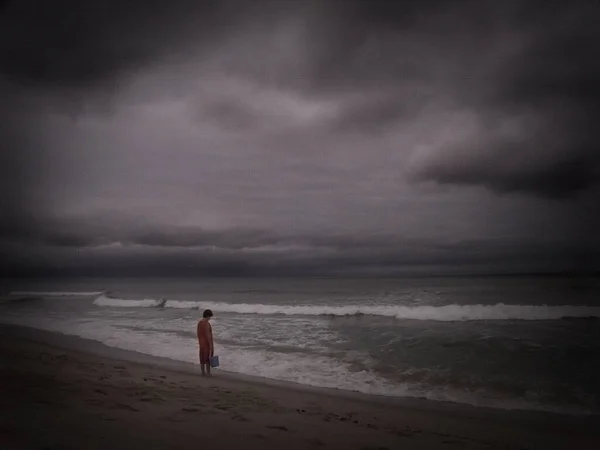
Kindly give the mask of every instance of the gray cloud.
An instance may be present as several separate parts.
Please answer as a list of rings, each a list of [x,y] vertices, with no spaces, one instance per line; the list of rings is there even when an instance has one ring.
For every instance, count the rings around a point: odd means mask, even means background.
[[[0,56],[4,73],[7,77],[29,85],[53,87],[78,87],[112,79],[123,71],[136,70],[141,66],[151,64],[158,56],[171,51],[174,44],[188,32],[194,21],[201,18],[201,28],[195,28],[194,33],[208,33],[220,24],[215,19],[216,9],[213,2],[199,2],[196,7],[193,2],[177,0],[167,2],[155,1],[149,2],[134,0],[126,3],[109,0],[105,2],[95,1],[60,0],[52,3],[34,0],[8,1],[1,19],[0,34]]]
[[[190,227],[159,227],[133,220],[93,225],[81,220],[67,221],[63,218],[41,224],[29,223],[18,228],[2,230],[3,239],[0,243],[0,253],[13,255],[11,264],[4,267],[4,273],[9,275],[36,274],[162,275],[209,276],[233,275],[246,276],[305,275],[322,276],[355,274],[372,275],[424,274],[433,269],[436,273],[449,274],[483,271],[502,273],[518,271],[554,270],[590,270],[600,255],[600,247],[578,242],[546,242],[542,239],[519,239],[508,243],[502,239],[479,238],[473,239],[456,239],[408,238],[394,233],[334,232],[315,234],[286,233],[263,229],[226,228],[218,230],[206,230]]]
[[[434,180],[441,183],[463,185],[481,185],[501,193],[508,192],[532,192],[544,197],[557,198],[569,197],[596,184],[600,178],[598,158],[595,152],[589,154],[561,155],[561,159],[540,162],[538,168],[523,167],[510,158],[513,153],[511,148],[504,147],[495,154],[482,159],[476,157],[471,160],[463,161],[458,165],[447,160],[430,164],[419,173],[419,178],[427,180]]]
[[[504,242],[484,241],[466,241],[443,245],[430,241],[396,241],[394,246],[383,246],[376,238],[370,245],[363,236],[361,246],[335,247],[285,246],[280,243],[273,246],[237,249],[206,246],[182,249],[141,245],[112,245],[98,248],[68,249],[55,247],[26,252],[20,250],[11,267],[6,267],[6,274],[15,275],[24,274],[47,275],[56,274],[79,275],[88,274],[125,276],[129,275],[206,276],[217,275],[254,276],[305,275],[320,276],[343,275],[383,275],[430,274],[456,274],[473,272],[504,273],[547,270],[589,270],[589,264],[599,256],[597,251],[588,248],[564,246],[557,249],[523,242],[515,242],[509,247]],[[24,248],[13,245],[13,250]]]
[[[494,261],[516,268],[520,258],[542,263],[552,254],[566,265],[589,259],[574,256],[586,241],[592,255],[599,244],[594,231],[600,222],[596,206],[600,162],[595,118],[599,113],[596,17],[600,16],[595,2],[574,1],[550,9],[542,2],[443,1],[213,2],[123,2],[14,0],[6,4],[0,16],[0,94],[4,100],[0,107],[2,251],[8,266],[38,267],[108,267],[113,258],[123,270],[131,263],[159,272],[160,260],[173,267],[201,264],[204,271],[248,273],[286,270],[290,272],[355,271],[426,265],[481,264]],[[477,250],[467,249],[466,242],[477,242]],[[140,257],[138,246],[150,253]]]
[[[600,179],[600,151],[594,118],[599,114],[600,92],[595,81],[600,77],[600,63],[593,57],[600,35],[595,23],[600,11],[596,3],[579,2],[550,11],[538,4],[525,2],[524,7],[514,23],[515,35],[521,34],[522,40],[517,47],[519,51],[507,52],[494,69],[486,86],[476,86],[470,99],[484,120],[460,141],[440,146],[437,156],[429,158],[415,173],[416,178],[436,181],[444,184],[483,185],[499,192],[525,192],[552,198],[570,197],[597,184]]]

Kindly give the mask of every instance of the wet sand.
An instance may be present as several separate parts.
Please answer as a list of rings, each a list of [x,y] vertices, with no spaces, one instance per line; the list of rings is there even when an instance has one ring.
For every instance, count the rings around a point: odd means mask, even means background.
[[[197,366],[110,348],[95,342],[29,328],[0,325],[0,448],[5,449],[185,449],[189,448],[234,449],[354,449],[358,450],[409,449],[600,449],[600,430],[598,417],[579,417],[545,413],[496,410],[422,400],[391,399],[243,377],[217,370],[212,378],[200,377]]]

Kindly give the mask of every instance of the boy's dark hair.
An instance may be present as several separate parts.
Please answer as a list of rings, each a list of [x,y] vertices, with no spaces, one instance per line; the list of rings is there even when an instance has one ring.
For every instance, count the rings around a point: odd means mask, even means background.
[[[213,315],[212,311],[210,309],[206,309],[203,313],[203,318],[205,318],[212,317]]]

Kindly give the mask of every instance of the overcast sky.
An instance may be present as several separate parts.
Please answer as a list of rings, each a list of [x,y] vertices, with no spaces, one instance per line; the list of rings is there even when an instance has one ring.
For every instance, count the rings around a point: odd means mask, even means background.
[[[0,250],[4,273],[64,274],[309,275],[543,271],[600,269],[600,162],[598,118],[600,114],[600,1],[402,1],[300,0],[202,2],[189,0],[9,0],[0,3],[0,204],[2,211]]]

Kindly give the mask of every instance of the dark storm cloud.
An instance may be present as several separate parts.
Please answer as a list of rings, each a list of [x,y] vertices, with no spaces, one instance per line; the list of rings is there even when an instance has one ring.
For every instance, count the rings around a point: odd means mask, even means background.
[[[6,264],[43,271],[57,266],[67,269],[159,272],[163,268],[233,274],[370,270],[432,264],[517,264],[521,261],[545,261],[555,254],[562,261],[588,261],[579,250],[600,218],[579,198],[596,192],[600,171],[596,118],[599,114],[598,2],[574,1],[550,7],[547,2],[443,1],[152,1],[12,0],[0,7],[0,182],[2,211],[0,256]],[[545,231],[547,242],[526,240],[537,233],[536,211],[554,220]],[[570,210],[558,204],[548,208],[545,197],[576,205]],[[493,194],[477,197],[467,188],[481,186]],[[528,203],[505,193],[515,193],[542,200]],[[505,240],[483,239],[486,234],[503,236]],[[426,181],[444,186],[430,191]],[[582,216],[557,217],[573,210]]]
[[[301,275],[325,276],[362,274],[369,275],[428,274],[433,267],[434,273],[445,274],[477,272],[504,273],[541,270],[589,270],[592,257],[598,259],[598,252],[579,246],[563,246],[558,249],[525,242],[515,242],[509,247],[504,242],[484,241],[466,241],[443,244],[429,240],[413,241],[398,239],[391,245],[384,246],[376,236],[371,243],[362,235],[360,246],[353,247],[353,237],[346,237],[324,247],[315,246],[293,247],[280,244],[286,239],[270,248],[255,248],[233,249],[207,246],[183,249],[139,245],[111,246],[100,248],[51,248],[28,253],[20,251],[10,267],[6,267],[6,274],[15,275],[22,274],[51,275],[55,274],[74,275],[90,274],[123,276],[132,275],[254,276]],[[235,230],[225,234],[235,235]],[[14,250],[23,249],[13,245]],[[344,242],[348,247],[339,246]]]
[[[34,219],[13,229],[3,228],[0,251],[17,255],[4,269],[5,274],[25,274],[50,275],[60,271],[64,274],[141,275],[287,275],[401,274],[426,270],[433,266],[438,273],[457,273],[474,268],[496,272],[508,272],[516,270],[539,270],[541,260],[546,262],[541,266],[551,270],[567,267],[573,270],[585,270],[593,267],[600,254],[598,249],[581,243],[550,245],[541,241],[521,240],[508,243],[502,240],[484,239],[437,240],[429,238],[411,239],[393,233],[381,234],[346,232],[311,234],[278,233],[267,229],[228,228],[217,230],[206,230],[190,227],[162,227],[132,219],[115,223],[91,224],[81,219],[68,221],[63,218],[39,224]]]
[[[40,245],[69,248],[97,247],[115,244],[126,245],[138,245],[152,247],[177,247],[181,248],[198,247],[213,247],[221,249],[234,250],[259,247],[278,243],[279,237],[274,233],[266,230],[238,227],[219,230],[205,230],[197,227],[171,226],[166,227],[140,222],[140,219],[120,217],[119,221],[107,220],[103,221],[79,219],[52,218],[46,217],[41,219],[30,216],[5,221],[0,227],[0,233],[5,240],[20,243],[36,243]]]
[[[600,39],[597,23],[600,13],[600,3],[577,1],[548,8],[544,2],[427,2],[418,4],[410,2],[360,3],[340,26],[329,31],[333,36],[311,74],[317,89],[366,89],[367,97],[361,102],[349,102],[334,123],[344,128],[374,132],[392,126],[402,130],[402,123],[423,121],[426,129],[432,110],[446,110],[449,116],[470,110],[482,118],[479,130],[458,143],[440,143],[432,158],[414,166],[411,175],[415,180],[431,180],[444,184],[481,185],[498,192],[523,192],[550,198],[571,197],[597,184],[600,177],[600,152],[596,118],[600,116],[600,61],[597,57]],[[520,117],[534,126],[515,131],[507,130],[506,122]],[[430,134],[436,134],[440,122],[430,121]],[[375,85],[383,90],[371,92]]]
[[[483,158],[476,157],[458,162],[448,159],[431,163],[419,173],[420,179],[433,180],[445,184],[468,185],[482,185],[500,193],[529,192],[545,197],[556,199],[564,199],[593,186],[600,180],[600,159],[597,151],[578,148],[566,150],[559,157],[548,160],[543,155],[534,166],[527,167],[526,162],[513,159],[516,152],[522,151],[513,145],[496,148],[491,154]]]
[[[36,151],[42,141],[39,131],[39,123],[28,115],[26,108],[20,101],[18,91],[9,89],[0,76],[0,95],[2,99],[0,103],[0,209],[2,213],[0,217],[0,223],[14,222],[22,212],[26,211],[43,172],[44,156]]]
[[[197,36],[207,33],[220,25],[217,19],[215,2],[194,2],[182,0],[164,1],[152,1],[134,0],[125,2],[113,0],[96,1],[61,0],[50,2],[31,0],[12,0],[7,2],[0,20],[0,67],[7,78],[31,85],[53,87],[74,87],[113,79],[123,71],[136,69],[152,62],[159,56],[174,49],[196,21],[198,26],[193,32]]]
[[[513,17],[508,16],[508,26],[513,25],[515,34],[522,33],[526,42],[522,49],[509,57],[491,73],[486,86],[473,86],[474,90],[468,98],[486,119],[480,134],[471,136],[470,142],[443,146],[438,158],[433,158],[417,170],[416,177],[448,184],[482,185],[498,192],[527,192],[550,198],[570,197],[597,184],[600,179],[600,138],[596,124],[600,111],[600,92],[597,81],[600,77],[600,63],[597,57],[600,39],[597,23],[600,12],[600,3],[579,1],[550,8],[540,3],[524,2]],[[503,130],[510,117],[522,117],[526,127],[517,133]]]

